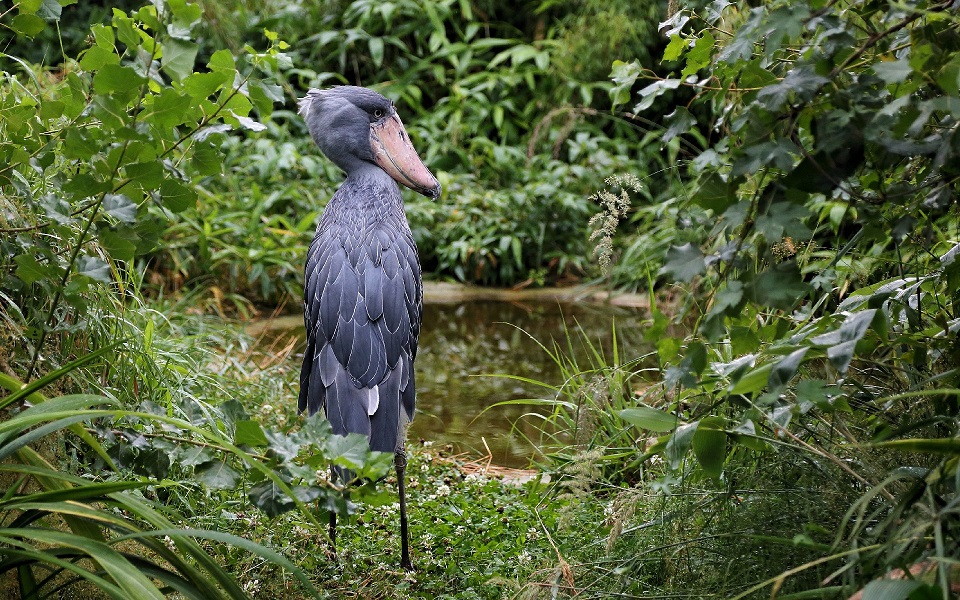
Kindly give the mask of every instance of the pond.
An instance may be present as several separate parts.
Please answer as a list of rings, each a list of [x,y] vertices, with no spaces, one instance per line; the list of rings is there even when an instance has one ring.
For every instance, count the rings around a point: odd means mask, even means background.
[[[557,386],[563,382],[559,368],[537,342],[551,348],[555,339],[566,347],[566,331],[573,337],[581,364],[590,364],[579,337],[586,335],[612,363],[614,323],[621,355],[634,357],[648,351],[640,326],[647,312],[637,307],[613,306],[607,303],[576,301],[570,296],[550,294],[494,294],[459,294],[437,293],[435,288],[427,287],[425,294],[423,321],[417,362],[417,413],[408,433],[408,443],[432,442],[434,446],[452,446],[452,450],[480,457],[489,457],[493,464],[510,467],[528,467],[535,456],[541,420],[524,415],[534,412],[546,412],[546,408],[517,404],[496,406],[503,402],[521,399],[553,399],[554,393],[550,389],[501,376],[509,374]],[[295,331],[302,337],[304,332],[301,326]]]

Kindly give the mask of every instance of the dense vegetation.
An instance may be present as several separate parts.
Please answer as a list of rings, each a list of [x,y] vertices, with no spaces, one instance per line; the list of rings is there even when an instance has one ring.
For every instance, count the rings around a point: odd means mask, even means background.
[[[950,2],[693,3],[669,9],[652,2],[502,3],[464,0],[203,2],[180,0],[74,4],[67,0],[23,0],[0,14],[0,386],[8,392],[0,401],[0,567],[7,596],[140,598],[310,597],[786,597],[948,598],[957,592],[960,548],[958,381],[960,19]],[[325,475],[331,462],[375,480],[389,471],[390,457],[369,453],[362,439],[332,437],[324,421],[296,418],[293,345],[264,347],[215,315],[245,316],[260,308],[298,304],[301,263],[317,217],[340,176],[314,149],[292,107],[307,87],[337,83],[372,84],[396,101],[413,137],[446,189],[438,203],[405,196],[426,271],[467,282],[528,285],[589,280],[651,292],[650,356],[626,357],[570,334],[562,345],[542,341],[566,377],[545,383],[543,403],[553,407],[540,442],[549,479],[513,485],[480,475],[432,449],[419,449],[411,459],[416,574],[396,569],[393,489],[370,482],[346,497]],[[345,515],[339,566],[324,554],[325,513]]]

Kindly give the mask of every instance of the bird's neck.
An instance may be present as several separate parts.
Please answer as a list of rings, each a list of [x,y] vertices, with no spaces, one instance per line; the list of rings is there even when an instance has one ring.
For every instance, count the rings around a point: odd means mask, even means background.
[[[356,225],[400,217],[405,221],[405,217],[402,200],[398,184],[385,172],[377,166],[371,165],[350,170],[346,179],[330,201],[327,212],[332,212]]]

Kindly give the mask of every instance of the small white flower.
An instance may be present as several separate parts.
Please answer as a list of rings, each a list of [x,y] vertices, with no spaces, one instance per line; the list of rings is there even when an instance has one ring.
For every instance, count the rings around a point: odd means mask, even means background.
[[[449,496],[451,491],[449,486],[442,484],[436,488],[436,496]]]

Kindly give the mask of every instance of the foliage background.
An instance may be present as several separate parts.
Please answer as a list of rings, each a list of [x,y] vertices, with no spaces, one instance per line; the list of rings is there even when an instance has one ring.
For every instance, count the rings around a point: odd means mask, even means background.
[[[826,597],[947,598],[956,592],[958,543],[958,296],[957,133],[960,116],[960,21],[951,2],[690,3],[666,8],[653,2],[528,2],[509,7],[480,0],[151,2],[80,3],[24,0],[0,13],[0,271],[3,409],[0,568],[23,597],[94,588],[107,597],[245,597],[252,593],[500,597],[643,595]],[[341,83],[373,85],[396,101],[414,139],[447,191],[439,204],[407,196],[408,215],[430,276],[484,284],[535,285],[589,281],[652,293],[647,357],[620,356],[574,336],[543,347],[564,373],[535,403],[553,408],[539,441],[553,483],[516,486],[465,475],[438,452],[414,456],[431,496],[418,510],[420,575],[369,562],[391,544],[389,497],[373,483],[356,487],[350,499],[323,475],[331,462],[378,480],[390,458],[369,454],[362,440],[334,438],[320,421],[300,423],[287,408],[296,377],[284,349],[259,350],[241,331],[207,315],[251,316],[263,308],[299,304],[301,257],[340,174],[315,151],[293,109],[305,88]],[[354,515],[343,532],[343,573],[317,552],[327,511]]]

